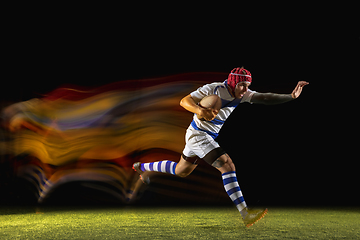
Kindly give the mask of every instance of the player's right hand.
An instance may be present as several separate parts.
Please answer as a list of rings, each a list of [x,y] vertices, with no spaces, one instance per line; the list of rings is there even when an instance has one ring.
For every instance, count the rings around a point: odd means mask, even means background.
[[[217,110],[210,108],[202,108],[201,111],[200,117],[204,118],[206,121],[210,121],[214,119],[218,113],[218,110]]]

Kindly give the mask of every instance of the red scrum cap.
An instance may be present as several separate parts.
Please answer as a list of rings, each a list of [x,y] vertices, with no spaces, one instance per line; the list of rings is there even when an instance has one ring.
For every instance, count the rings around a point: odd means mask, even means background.
[[[228,77],[227,83],[230,88],[234,91],[236,86],[239,82],[252,82],[252,77],[250,71],[247,70],[242,67],[237,67],[239,68],[234,68],[231,72]]]

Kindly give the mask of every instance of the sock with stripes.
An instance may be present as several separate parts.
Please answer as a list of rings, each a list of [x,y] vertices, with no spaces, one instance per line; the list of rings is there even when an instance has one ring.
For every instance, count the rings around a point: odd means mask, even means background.
[[[164,161],[154,162],[146,163],[142,163],[141,166],[141,170],[144,171],[153,171],[167,173],[175,175],[175,169],[177,164],[178,163],[166,160]]]
[[[225,190],[229,196],[230,198],[234,203],[244,219],[247,213],[246,208],[247,206],[238,183],[235,170],[230,172],[222,173],[222,177]]]

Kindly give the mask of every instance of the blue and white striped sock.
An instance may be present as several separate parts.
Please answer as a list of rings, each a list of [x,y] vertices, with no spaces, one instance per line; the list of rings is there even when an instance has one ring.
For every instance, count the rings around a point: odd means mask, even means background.
[[[165,161],[154,162],[146,163],[142,163],[141,166],[141,170],[144,171],[153,171],[167,173],[175,175],[175,169],[177,165],[177,163],[172,161],[165,160]]]
[[[235,170],[230,172],[222,173],[222,177],[225,190],[231,199],[234,203],[241,214],[242,216],[246,211],[246,202],[245,202],[240,188],[237,179]]]

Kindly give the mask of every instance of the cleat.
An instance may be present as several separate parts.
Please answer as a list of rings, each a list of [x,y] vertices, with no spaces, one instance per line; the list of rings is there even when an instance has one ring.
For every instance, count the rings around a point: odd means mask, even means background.
[[[251,226],[258,221],[263,218],[268,211],[268,209],[262,210],[253,210],[245,209],[247,210],[247,214],[243,220],[246,227],[250,227]]]
[[[150,183],[150,179],[147,177],[143,176],[143,175],[145,172],[141,170],[141,162],[138,162],[134,163],[132,168],[138,173],[139,173],[140,177],[140,179],[141,179],[143,183],[148,184]]]

